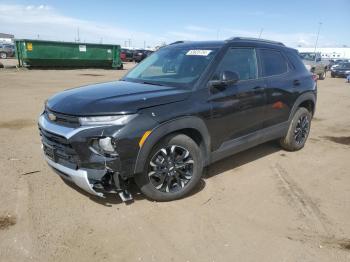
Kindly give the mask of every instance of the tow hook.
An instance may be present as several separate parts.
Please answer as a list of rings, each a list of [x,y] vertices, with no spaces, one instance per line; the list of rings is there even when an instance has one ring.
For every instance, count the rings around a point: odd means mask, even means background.
[[[119,174],[120,173],[116,172],[114,174],[113,172],[113,177],[116,189],[117,192],[119,196],[122,200],[124,202],[134,201],[133,200],[133,198],[131,194],[126,188],[125,182],[120,180]]]

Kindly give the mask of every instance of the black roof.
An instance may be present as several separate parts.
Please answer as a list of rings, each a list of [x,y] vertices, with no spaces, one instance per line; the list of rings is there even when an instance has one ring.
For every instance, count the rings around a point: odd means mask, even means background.
[[[283,43],[276,41],[255,38],[239,37],[233,37],[226,40],[216,41],[178,41],[170,44],[167,46],[177,45],[185,47],[204,48],[204,47],[211,48],[219,48],[232,43],[239,43],[262,47],[273,46],[279,48],[288,48]]]
[[[213,48],[217,47],[221,47],[226,44],[225,43],[224,41],[177,41],[175,42],[170,44],[167,46],[178,45],[179,45],[183,47],[194,47],[198,48],[202,47],[202,48],[206,47],[209,48],[209,47]]]

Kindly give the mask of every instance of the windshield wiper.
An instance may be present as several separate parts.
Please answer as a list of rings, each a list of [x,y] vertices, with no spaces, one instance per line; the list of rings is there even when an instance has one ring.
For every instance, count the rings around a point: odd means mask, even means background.
[[[157,83],[145,81],[141,82],[144,84],[146,84],[160,86],[164,86],[164,85]]]

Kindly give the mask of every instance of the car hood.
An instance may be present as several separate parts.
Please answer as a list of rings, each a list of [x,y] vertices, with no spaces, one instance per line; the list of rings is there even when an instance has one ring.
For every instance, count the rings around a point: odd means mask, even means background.
[[[110,82],[80,87],[66,90],[51,97],[47,102],[47,107],[54,112],[71,115],[82,116],[106,115],[121,114],[129,114],[137,112],[140,109],[184,100],[190,95],[190,90],[171,87],[137,83],[122,81],[116,81],[114,82]]]

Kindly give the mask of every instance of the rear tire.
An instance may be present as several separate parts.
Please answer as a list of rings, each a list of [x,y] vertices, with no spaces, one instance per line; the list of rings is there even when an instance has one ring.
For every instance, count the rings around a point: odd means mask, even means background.
[[[144,172],[135,176],[135,181],[144,195],[148,198],[157,201],[170,201],[182,198],[191,192],[201,179],[203,167],[203,162],[201,150],[195,142],[188,136],[181,134],[175,134],[166,137],[159,142],[152,150],[148,157],[144,168]]]
[[[293,118],[291,122],[286,136],[280,139],[280,144],[285,150],[290,151],[296,151],[302,149],[304,146],[308,137],[310,131],[312,115],[306,108],[300,107],[295,113]]]

